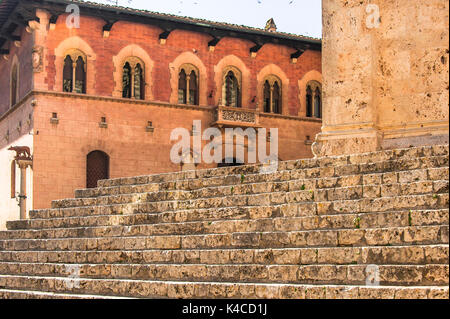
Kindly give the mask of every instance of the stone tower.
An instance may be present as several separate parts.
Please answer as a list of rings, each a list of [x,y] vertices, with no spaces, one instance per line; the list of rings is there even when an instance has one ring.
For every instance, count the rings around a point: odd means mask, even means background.
[[[449,125],[449,44],[448,0],[398,0],[394,1],[368,0],[323,0],[323,41],[324,115],[322,131],[317,137],[313,149],[314,153],[319,156],[366,152],[384,149],[442,143],[448,143]]]

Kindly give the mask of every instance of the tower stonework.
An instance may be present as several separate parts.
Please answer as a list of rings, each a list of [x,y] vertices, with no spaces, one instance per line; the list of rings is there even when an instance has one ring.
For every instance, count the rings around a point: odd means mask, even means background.
[[[323,42],[324,114],[322,132],[317,135],[312,151],[318,156],[358,153],[386,149],[442,143],[448,143],[449,135],[449,79],[449,27],[448,18],[449,2],[445,0],[405,0],[387,1],[323,0]]]

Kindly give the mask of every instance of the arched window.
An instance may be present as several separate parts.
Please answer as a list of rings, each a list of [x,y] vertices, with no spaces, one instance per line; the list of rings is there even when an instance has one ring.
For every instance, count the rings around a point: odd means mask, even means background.
[[[264,88],[264,112],[269,113],[271,112],[271,89],[270,85],[268,81],[265,81]]]
[[[322,118],[322,95],[321,86],[320,82],[312,81],[308,83],[306,91],[306,115],[307,117],[311,117]]]
[[[268,113],[272,113],[281,114],[282,112],[282,99],[281,84],[281,80],[277,77],[272,75],[268,77],[264,83],[264,112]]]
[[[125,60],[123,65],[122,88],[122,98],[133,98],[143,100],[145,99],[145,69],[144,64],[139,58],[135,57],[131,57]]]
[[[237,77],[235,71],[231,70],[226,73],[224,84],[225,106],[236,107],[241,107],[240,83],[240,82]]]
[[[87,165],[86,180],[87,188],[96,188],[99,180],[109,179],[109,156],[105,153],[101,151],[93,151],[87,155]]]
[[[143,75],[143,71],[142,67],[140,63],[138,63],[135,68],[134,73],[134,95],[136,99],[144,99],[145,92],[144,91],[144,84],[143,86],[144,80]]]
[[[186,104],[187,100],[187,78],[186,73],[184,69],[182,69],[179,74],[178,102],[180,104]]]
[[[85,88],[86,78],[85,65],[84,60],[80,57],[79,56],[76,62],[75,81],[75,93],[84,93],[86,92]]]
[[[198,105],[198,85],[197,76],[195,72],[196,71],[191,71],[189,78],[189,104],[194,105]]]
[[[11,107],[13,106],[17,103],[18,97],[18,75],[19,77],[18,70],[18,65],[16,64],[14,64],[11,71]]]
[[[66,56],[64,61],[63,78],[63,92],[73,92],[82,94],[86,94],[86,56],[81,51],[74,49],[69,52]]]
[[[199,83],[198,70],[192,64],[186,64],[181,66],[179,75],[178,96],[178,103],[183,104],[198,105],[199,103],[198,99],[199,91]]]
[[[123,85],[123,98],[131,98],[131,79],[132,79],[131,75],[132,73],[130,65],[128,62],[126,62],[123,68],[123,81],[122,79]]]
[[[73,86],[73,63],[72,59],[69,55],[65,58],[64,62],[63,77],[63,91],[66,92],[72,92]]]
[[[312,117],[312,113],[313,105],[312,107],[313,100],[312,91],[310,86],[307,87],[306,102],[306,116],[308,117]]]
[[[320,118],[322,117],[321,102],[321,92],[319,88],[317,87],[315,91],[314,102],[314,113],[315,117]]]

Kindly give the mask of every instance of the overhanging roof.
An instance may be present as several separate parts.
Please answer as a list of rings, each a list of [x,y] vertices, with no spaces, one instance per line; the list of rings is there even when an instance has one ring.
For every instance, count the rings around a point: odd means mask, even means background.
[[[250,51],[257,52],[265,43],[270,43],[288,46],[296,50],[292,57],[299,57],[306,49],[321,51],[321,39],[280,32],[270,32],[263,29],[254,28],[187,17],[183,17],[130,8],[77,0],[73,1],[65,0],[0,0],[0,47],[12,38],[8,38],[20,24],[26,25],[28,21],[36,19],[34,10],[38,8],[48,10],[52,16],[51,20],[55,21],[59,15],[66,13],[67,5],[76,3],[80,8],[80,14],[99,17],[105,20],[104,30],[110,30],[116,21],[130,21],[138,23],[149,24],[160,27],[163,31],[159,38],[167,38],[171,31],[178,29],[203,33],[212,36],[209,45],[214,45],[224,37],[232,37],[246,39],[256,44]]]

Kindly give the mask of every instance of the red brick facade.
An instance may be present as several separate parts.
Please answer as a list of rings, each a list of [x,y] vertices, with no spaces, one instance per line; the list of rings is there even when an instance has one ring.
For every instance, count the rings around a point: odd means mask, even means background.
[[[4,150],[22,135],[32,134],[33,166],[33,208],[46,208],[52,200],[72,196],[75,189],[86,187],[86,157],[91,151],[100,150],[110,157],[110,177],[114,178],[180,170],[180,166],[170,162],[169,155],[173,144],[170,140],[170,132],[177,127],[191,128],[194,120],[201,120],[204,129],[213,124],[215,110],[222,98],[222,71],[227,66],[237,67],[242,74],[242,108],[256,111],[261,128],[279,128],[279,157],[283,160],[311,157],[310,141],[320,132],[321,119],[306,118],[305,86],[309,80],[321,81],[321,51],[307,50],[295,61],[290,56],[296,50],[285,45],[265,44],[253,57],[249,50],[256,44],[248,40],[235,37],[224,37],[212,50],[208,45],[211,35],[183,30],[173,30],[165,42],[158,40],[162,30],[155,26],[124,21],[115,22],[107,38],[102,31],[105,21],[96,17],[81,15],[80,29],[68,29],[65,23],[67,15],[60,15],[54,27],[49,24],[50,14],[42,9],[37,11],[40,22],[15,32],[21,35],[20,47],[11,44],[7,60],[0,57],[0,149]],[[78,49],[87,56],[87,81],[86,94],[62,93],[62,59],[69,49]],[[121,99],[121,73],[124,57],[131,54],[144,61],[147,87],[145,101]],[[177,68],[184,63],[190,63],[199,70],[199,106],[177,104]],[[262,88],[267,75],[276,75],[282,82],[282,114],[266,114],[262,112]],[[15,60],[20,63],[19,102],[10,110],[10,70]],[[36,67],[33,73],[32,53],[41,47],[43,51],[42,68]],[[23,131],[14,130],[22,113]],[[146,130],[149,121],[153,122],[154,132]],[[11,131],[9,141],[3,138],[7,129]],[[102,117],[106,119],[107,127],[99,125]],[[53,113],[57,113],[58,121],[51,121]],[[10,182],[2,176],[2,185]],[[32,110],[26,115],[21,109]],[[197,168],[213,166],[201,164]]]

